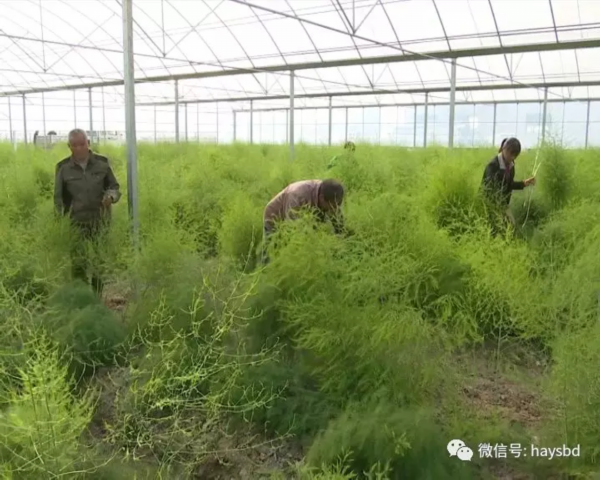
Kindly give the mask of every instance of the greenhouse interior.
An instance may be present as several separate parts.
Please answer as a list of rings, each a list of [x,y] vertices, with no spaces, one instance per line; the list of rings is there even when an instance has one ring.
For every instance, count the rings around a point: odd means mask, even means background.
[[[0,479],[19,480],[599,480],[600,421],[600,0],[0,0]]]
[[[518,3],[519,14],[515,15],[515,2],[503,0],[255,0],[204,1],[150,0],[132,2],[132,35],[136,138],[141,141],[167,141],[338,144],[348,141],[415,147],[433,145],[470,147],[497,144],[500,139],[516,134],[527,148],[534,146],[547,134],[569,147],[583,148],[600,146],[600,7],[592,0],[526,0]],[[49,131],[60,137],[76,126],[87,130],[95,141],[123,142],[126,135],[124,74],[123,5],[117,1],[3,1],[0,22],[0,138],[14,142],[32,142],[35,131],[43,138]]]

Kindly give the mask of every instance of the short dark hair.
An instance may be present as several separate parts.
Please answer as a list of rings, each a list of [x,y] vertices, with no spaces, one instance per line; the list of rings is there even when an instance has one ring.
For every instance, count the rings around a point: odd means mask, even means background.
[[[500,152],[505,148],[511,153],[518,156],[521,152],[521,142],[516,138],[512,137],[503,139],[499,151]]]
[[[355,151],[355,147],[356,148],[354,143],[350,141],[346,141],[344,145],[344,149],[348,149],[351,151]]]
[[[327,179],[322,181],[319,191],[319,195],[322,195],[324,199],[327,203],[339,204],[342,202],[344,195],[344,188],[342,184],[336,180],[332,179]]]

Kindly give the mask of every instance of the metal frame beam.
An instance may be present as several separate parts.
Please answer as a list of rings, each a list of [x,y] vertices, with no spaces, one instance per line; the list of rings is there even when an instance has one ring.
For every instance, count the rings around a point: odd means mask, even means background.
[[[123,57],[124,65],[125,101],[126,105],[125,109],[126,131],[127,155],[127,182],[128,208],[132,229],[133,245],[136,250],[139,248],[139,215],[138,192],[137,157],[137,147],[135,103],[134,59],[133,40],[133,0],[123,0],[122,5],[123,31],[123,44],[124,48]]]
[[[45,136],[47,135],[46,120],[45,98],[44,93],[43,92],[42,95],[42,119],[43,131],[43,135]]]
[[[11,98],[10,97],[6,100],[8,100],[8,108],[9,128],[10,132],[9,133],[10,141],[13,146],[16,143],[13,135],[14,135],[12,116]]]
[[[543,106],[542,121],[542,131],[541,140],[542,144],[543,144],[545,140],[546,130],[547,112],[548,94],[548,90],[546,87],[544,94]]]
[[[585,146],[586,150],[588,148],[589,138],[590,115],[591,105],[591,101],[589,100],[587,101],[586,122],[585,142]]]
[[[600,86],[600,79],[595,81],[571,82],[538,83],[529,85],[515,84],[507,84],[463,86],[457,86],[454,92],[460,92],[529,89],[564,88]],[[420,94],[449,93],[452,87],[440,87],[394,90],[375,90],[348,92],[326,92],[310,94],[296,94],[295,99],[338,97],[371,96],[397,94]],[[259,101],[285,100],[289,100],[289,95],[276,95],[266,96],[247,97],[225,97],[209,99],[187,100],[178,102],[181,104],[190,103],[242,102]],[[166,106],[175,104],[174,100],[163,102],[148,102],[138,103],[137,106],[151,106],[155,105]],[[513,103],[517,103],[516,99]]]
[[[453,59],[451,69],[451,83],[450,96],[449,119],[449,142],[448,146],[451,150],[454,145],[455,116],[456,94],[456,59]]]
[[[250,144],[254,144],[254,112],[253,103],[251,100],[250,105]]]
[[[549,43],[468,49],[448,51],[449,50],[387,56],[369,57],[349,59],[268,66],[254,69],[244,69],[232,67],[226,70],[217,71],[199,72],[184,74],[155,76],[135,79],[135,83],[156,83],[177,80],[182,80],[262,73],[270,73],[305,70],[391,63],[408,62],[488,56],[549,51],[572,50],[590,48],[600,48],[600,40],[582,40],[557,43]],[[125,83],[121,80],[111,81],[26,89],[4,92],[0,92],[0,96],[13,96],[32,93],[52,92],[90,88],[120,86]]]
[[[88,99],[89,119],[89,123],[90,135],[92,138],[92,143],[94,138],[93,127],[93,112],[92,93],[92,89],[88,87]]]
[[[331,146],[332,144],[332,110],[333,106],[332,103],[332,99],[333,98],[329,97],[328,112],[328,145]]]
[[[289,123],[289,127],[290,131],[289,136],[290,160],[294,160],[295,136],[295,117],[294,113],[295,107],[295,72],[292,70],[290,73],[290,91],[289,102],[290,100],[289,114],[290,118]]]
[[[179,95],[178,80],[174,80],[174,96],[175,100],[172,104],[176,105],[175,106],[175,135],[176,143],[179,143],[179,106],[181,102],[179,100]]]
[[[428,125],[428,117],[429,97],[429,93],[426,93],[425,99],[424,110],[424,122],[423,143],[423,147],[425,148],[427,147]]]
[[[22,96],[23,120],[24,138],[24,142],[27,146],[28,141],[27,134],[28,136],[27,129],[27,124],[26,103],[26,96],[24,93]]]
[[[494,102],[493,107],[493,120],[492,137],[493,143],[495,146],[496,142],[496,136],[497,116],[497,103],[499,102]]]
[[[101,94],[102,94],[101,98],[102,102],[102,115],[103,119],[102,121],[103,135],[103,139],[105,143],[107,141],[106,120],[105,98],[105,95],[104,88],[102,88]]]

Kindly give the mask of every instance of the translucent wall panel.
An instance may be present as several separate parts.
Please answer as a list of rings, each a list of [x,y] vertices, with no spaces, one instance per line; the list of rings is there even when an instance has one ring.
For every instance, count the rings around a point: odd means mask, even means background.
[[[10,98],[4,98],[0,100],[3,105],[0,111],[0,141],[6,141],[11,139],[14,133],[15,129],[12,123],[12,118],[13,100]]]
[[[356,142],[362,141],[363,131],[364,113],[364,109],[360,108],[349,108],[348,111],[347,130],[348,128],[348,140]]]
[[[380,127],[380,143],[386,145],[393,145],[397,143],[398,106],[392,106],[390,107],[382,107],[380,113],[381,124]]]
[[[414,144],[417,147],[423,147],[425,138],[425,115],[426,107],[423,105],[418,105],[417,108],[417,113],[416,118],[417,116],[416,129],[415,127],[416,133],[416,140]],[[427,117],[429,114],[430,108],[427,106]]]
[[[587,112],[588,102],[569,102],[564,104],[563,129],[563,141],[567,146],[580,147],[585,146]]]
[[[414,106],[399,106],[398,109],[397,138],[396,144],[403,146],[412,147],[414,144]]]
[[[563,138],[564,103],[550,103],[547,107],[546,134],[547,138],[558,142],[562,142]]]
[[[495,110],[493,105],[485,104],[476,104],[474,110],[474,118],[472,124],[472,128],[474,129],[473,140],[473,145],[474,147],[494,145],[494,112]]]
[[[588,130],[588,147],[600,147],[600,102],[590,102],[590,110]]]
[[[363,107],[332,107],[331,141],[333,145],[341,145],[346,140],[375,144],[423,147],[425,131],[425,105],[399,105],[377,106],[372,105]],[[537,145],[541,138],[543,103],[520,102],[491,104],[456,104],[454,138],[456,147],[498,146],[503,138],[517,136],[526,149]],[[235,114],[237,121],[235,132],[238,141],[250,142],[250,105],[230,102],[179,105],[179,137],[181,141],[230,143],[234,138],[234,110],[244,108]],[[26,96],[27,138],[31,142],[35,131],[42,133],[52,130],[63,136],[74,127],[89,129],[89,112],[87,91],[81,91],[81,95],[65,92],[31,95]],[[547,103],[546,135],[548,139],[556,140],[568,148],[583,148],[587,144],[591,147],[600,145],[600,101],[589,102],[589,126],[586,122],[588,111],[588,101]],[[112,141],[124,141],[124,119],[121,88],[106,89],[103,96],[101,88],[93,90],[92,123],[100,141],[105,137]],[[137,106],[136,111],[137,136],[140,141],[175,141],[175,105],[157,106]],[[288,110],[284,107],[280,110],[270,109],[265,101],[259,106],[254,101],[253,138],[255,143],[285,144],[288,140]],[[316,105],[309,108],[301,106],[295,110],[295,141],[301,143],[327,145],[329,141],[329,110],[327,106]],[[12,130],[14,140],[23,141],[24,134],[22,97],[12,97],[9,102],[7,98],[0,99],[0,139],[10,140]],[[435,144],[444,146],[448,145],[449,104],[429,104],[427,111],[427,145]]]
[[[316,109],[316,121],[317,125],[316,134],[316,143],[319,144],[324,145],[328,144],[329,132],[329,109]]]
[[[541,139],[541,129],[543,108],[542,104],[536,103],[537,104],[522,103],[517,105],[517,115],[516,136],[526,148],[537,144]]]
[[[332,145],[335,145],[343,143],[346,141],[346,108],[332,108]]]
[[[476,126],[475,105],[457,105],[455,111],[454,145],[458,147],[473,147],[475,130]]]
[[[363,108],[363,131],[361,141],[376,144],[380,144],[380,108],[378,107]]]
[[[428,145],[436,144],[437,145],[448,145],[449,135],[449,105],[430,105],[428,115],[428,136],[427,141]]]
[[[250,112],[237,112],[236,117],[236,141],[250,143]]]
[[[517,136],[518,112],[517,104],[498,104],[496,107],[496,126],[494,144],[499,146],[502,140],[505,138]]]

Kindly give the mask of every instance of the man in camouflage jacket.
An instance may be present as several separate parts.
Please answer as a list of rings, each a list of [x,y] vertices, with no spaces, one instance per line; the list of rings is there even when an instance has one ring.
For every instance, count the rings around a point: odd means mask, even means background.
[[[91,152],[85,131],[76,128],[69,133],[69,145],[72,155],[64,159],[56,165],[55,178],[54,202],[57,213],[69,217],[79,237],[72,252],[72,273],[74,278],[79,278],[87,283],[87,269],[92,269],[92,286],[98,294],[102,293],[103,283],[99,269],[95,264],[99,261],[90,262],[86,250],[86,242],[92,243],[95,256],[103,234],[110,222],[111,205],[120,199],[120,187],[106,157]]]

